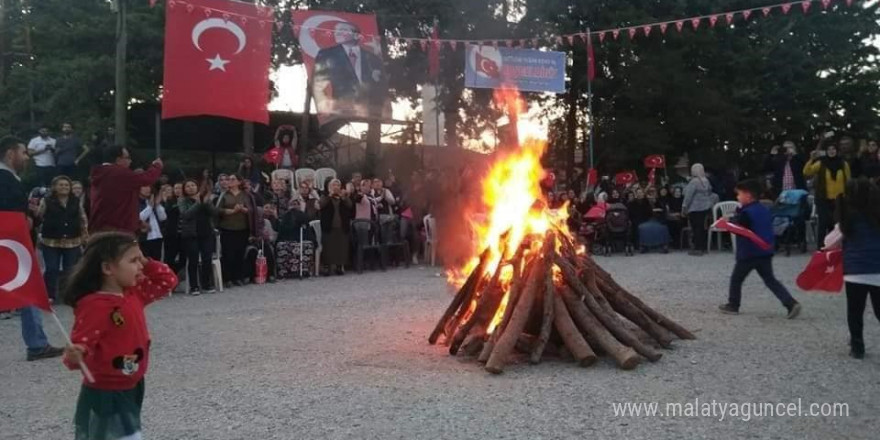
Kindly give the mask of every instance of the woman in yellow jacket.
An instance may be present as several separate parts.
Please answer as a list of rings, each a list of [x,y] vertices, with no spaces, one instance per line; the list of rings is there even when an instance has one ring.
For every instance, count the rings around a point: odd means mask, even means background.
[[[834,224],[833,217],[835,210],[837,199],[843,197],[845,190],[846,183],[851,177],[850,165],[844,159],[839,156],[838,147],[832,144],[828,146],[824,152],[817,150],[813,151],[809,161],[805,164],[803,172],[805,177],[816,177],[814,182],[815,194],[815,200],[818,218],[818,230],[817,237],[824,237],[832,228]]]

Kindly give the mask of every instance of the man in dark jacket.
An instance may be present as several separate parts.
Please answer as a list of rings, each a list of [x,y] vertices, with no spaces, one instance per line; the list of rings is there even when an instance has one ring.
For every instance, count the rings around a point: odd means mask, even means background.
[[[82,141],[76,136],[70,123],[64,123],[62,126],[62,136],[56,142],[56,150],[55,150],[57,170],[60,175],[65,175],[75,180],[77,178],[76,173],[76,158],[80,155],[82,148]]]
[[[790,141],[784,141],[781,152],[779,146],[774,146],[771,150],[770,154],[765,161],[764,168],[764,172],[773,174],[772,184],[774,189],[777,193],[785,190],[796,189],[807,189],[803,171],[806,161],[803,156],[798,154],[794,142]]]
[[[163,165],[161,159],[156,159],[146,171],[140,173],[130,170],[131,158],[128,148],[122,146],[114,146],[104,150],[104,163],[92,168],[90,175],[91,184],[90,227],[90,232],[117,231],[135,234],[140,230],[139,209],[139,192],[141,187],[153,185],[160,177]]]
[[[7,211],[27,213],[28,209],[28,201],[27,194],[18,175],[23,172],[28,162],[28,158],[25,145],[21,140],[10,136],[0,138],[0,211]],[[21,308],[21,316],[22,336],[27,347],[27,360],[30,361],[60,356],[64,350],[50,345],[43,329],[41,311],[35,307]],[[4,319],[9,319],[9,313],[4,311],[0,313]]]

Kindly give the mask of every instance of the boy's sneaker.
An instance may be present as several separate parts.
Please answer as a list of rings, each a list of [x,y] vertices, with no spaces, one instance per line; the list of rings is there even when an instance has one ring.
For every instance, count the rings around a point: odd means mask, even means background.
[[[197,296],[201,295],[201,293],[199,289],[191,289],[190,294],[192,296]]]
[[[733,315],[738,315],[739,313],[738,308],[728,303],[719,306],[719,311],[720,309],[721,313]]]
[[[787,307],[788,311],[787,319],[793,319],[798,316],[801,311],[802,307],[801,307],[800,303],[795,301],[791,306]]]
[[[215,288],[211,287],[207,288],[209,289],[206,289],[205,293],[210,294],[215,294],[217,292]]]

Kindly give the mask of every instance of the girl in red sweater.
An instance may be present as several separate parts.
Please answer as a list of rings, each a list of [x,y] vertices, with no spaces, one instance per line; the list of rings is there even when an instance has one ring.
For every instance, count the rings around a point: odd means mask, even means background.
[[[64,295],[64,302],[74,308],[75,321],[71,336],[73,344],[65,348],[64,364],[71,369],[78,369],[83,362],[94,375],[95,383],[83,382],[75,415],[75,440],[135,440],[141,438],[140,414],[144,393],[144,376],[148,368],[150,339],[144,314],[144,306],[169,294],[177,283],[177,276],[164,264],[144,257],[133,235],[113,232],[94,235],[90,241],[81,260],[70,276]]]

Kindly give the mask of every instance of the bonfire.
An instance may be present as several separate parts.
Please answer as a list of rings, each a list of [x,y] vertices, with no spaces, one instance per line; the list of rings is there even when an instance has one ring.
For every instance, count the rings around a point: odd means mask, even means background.
[[[533,363],[539,363],[546,354],[571,359],[585,367],[594,364],[600,353],[609,356],[622,369],[633,369],[644,359],[654,362],[661,358],[663,349],[670,348],[674,339],[695,339],[690,331],[652,308],[622,287],[588,255],[567,226],[567,209],[550,210],[539,183],[546,176],[540,161],[547,142],[528,137],[524,142],[499,154],[482,180],[481,215],[470,215],[474,235],[472,256],[460,267],[449,268],[448,280],[457,292],[429,337],[429,344],[441,342],[449,346],[449,353],[475,356],[489,372],[498,374],[522,352]],[[498,95],[514,120],[521,105],[508,102],[519,98],[508,91]]]

